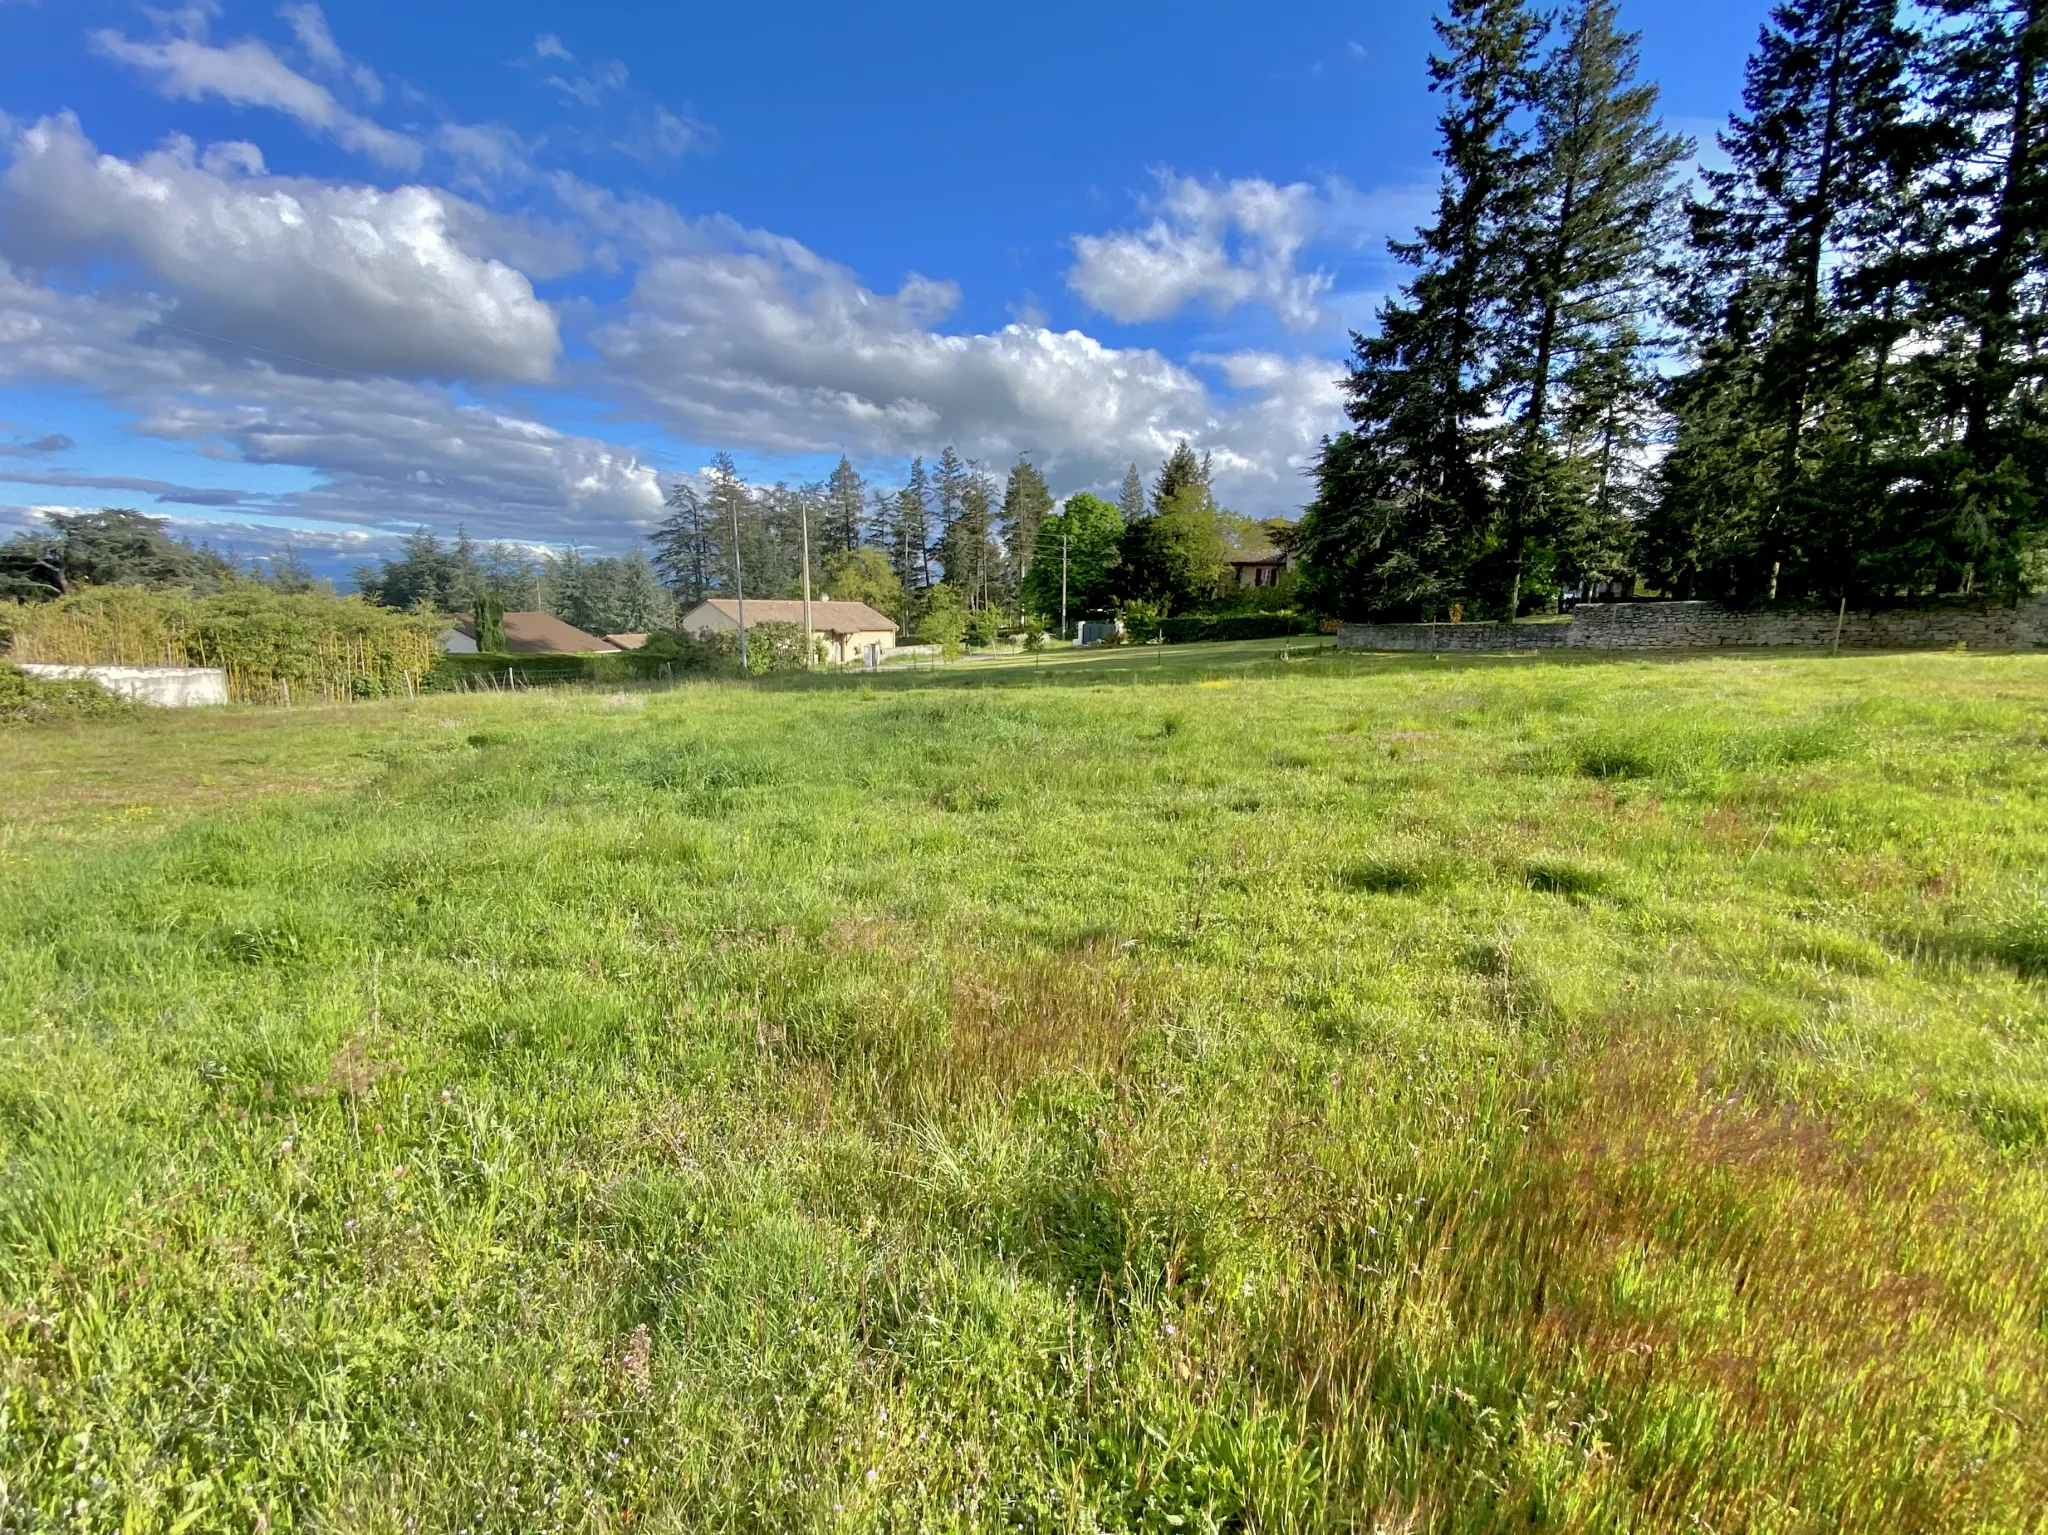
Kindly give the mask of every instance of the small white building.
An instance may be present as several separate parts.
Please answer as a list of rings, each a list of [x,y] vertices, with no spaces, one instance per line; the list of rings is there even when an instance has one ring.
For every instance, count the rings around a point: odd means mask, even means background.
[[[863,660],[870,646],[883,655],[895,648],[899,625],[865,603],[819,599],[810,603],[811,631],[815,641],[822,641],[827,659],[837,665]],[[678,628],[698,635],[739,632],[739,603],[733,599],[705,599],[681,618]],[[763,623],[789,624],[800,628],[804,620],[804,604],[798,599],[749,599],[744,603],[747,629]]]

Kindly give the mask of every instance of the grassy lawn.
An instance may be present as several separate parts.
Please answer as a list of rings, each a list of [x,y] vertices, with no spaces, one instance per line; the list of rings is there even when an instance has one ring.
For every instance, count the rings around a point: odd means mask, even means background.
[[[0,735],[0,1530],[1252,1530],[2043,1531],[2048,1492],[2048,658],[1944,655],[1607,660],[1278,654],[1282,642],[960,666],[937,674],[619,694],[478,695],[299,713],[232,711]]]

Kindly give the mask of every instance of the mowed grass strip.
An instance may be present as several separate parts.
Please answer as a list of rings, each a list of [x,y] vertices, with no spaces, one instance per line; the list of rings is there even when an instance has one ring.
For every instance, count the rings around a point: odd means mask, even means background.
[[[743,1529],[2040,1531],[2048,1483],[2048,661],[1971,655],[1598,662],[1319,656],[1170,681],[837,686],[448,698],[288,715],[240,711],[0,736],[0,818],[0,1525],[17,1530]]]

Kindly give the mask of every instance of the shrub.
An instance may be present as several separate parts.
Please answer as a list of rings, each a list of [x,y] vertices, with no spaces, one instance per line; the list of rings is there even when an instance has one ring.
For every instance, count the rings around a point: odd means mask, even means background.
[[[0,665],[0,726],[41,724],[133,715],[138,707],[88,680],[47,680],[34,678],[12,666]]]
[[[240,702],[288,703],[406,695],[418,689],[436,660],[435,637],[446,624],[434,614],[398,614],[363,601],[315,592],[288,594],[239,583],[216,595],[127,587],[90,588],[45,604],[0,603],[0,634],[12,659],[76,664],[216,667],[225,671],[229,695]]]
[[[1248,613],[1244,614],[1198,614],[1164,619],[1159,630],[1166,643],[1271,638],[1313,633],[1317,627],[1315,619],[1299,614]]]
[[[1140,600],[1133,600],[1124,604],[1122,613],[1128,638],[1133,643],[1150,643],[1160,637],[1164,612],[1160,605]]]

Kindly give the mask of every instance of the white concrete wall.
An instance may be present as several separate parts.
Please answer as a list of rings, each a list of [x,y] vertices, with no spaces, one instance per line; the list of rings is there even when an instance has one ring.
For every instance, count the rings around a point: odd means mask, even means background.
[[[30,662],[12,662],[22,673],[44,680],[89,680],[119,696],[159,707],[190,707],[225,704],[229,701],[225,670],[209,668],[96,666]]]

